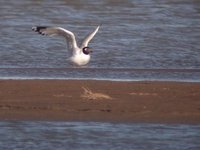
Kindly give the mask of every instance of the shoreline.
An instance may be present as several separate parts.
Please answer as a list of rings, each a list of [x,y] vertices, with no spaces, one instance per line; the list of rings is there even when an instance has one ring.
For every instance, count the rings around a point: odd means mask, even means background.
[[[53,81],[57,80],[60,81],[58,80],[65,81],[99,81],[108,82],[106,81],[111,82],[165,82],[182,83],[195,83],[200,84],[200,80],[195,80],[189,79],[191,80],[173,79],[175,80],[171,79],[147,79],[149,80],[143,79],[134,79],[136,80],[128,79],[117,79],[101,78],[103,79],[95,78],[46,78],[48,77],[40,78],[33,78],[35,77],[31,78],[25,77],[7,78],[1,78],[0,76],[0,81],[28,81],[32,80],[47,81]]]
[[[7,80],[0,80],[0,120],[18,120],[49,121],[83,121],[106,122],[117,122],[124,123],[122,122],[149,123],[173,123],[196,124],[200,124],[200,83],[196,82],[185,82],[163,81],[119,81],[97,80],[48,80],[41,79],[31,80],[16,80],[11,79]]]

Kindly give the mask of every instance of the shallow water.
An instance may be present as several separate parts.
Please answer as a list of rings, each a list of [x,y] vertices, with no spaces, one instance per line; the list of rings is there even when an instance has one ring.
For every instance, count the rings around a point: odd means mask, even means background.
[[[11,78],[62,78],[66,79],[73,78],[82,78],[126,80],[174,80],[199,81],[200,75],[200,9],[200,2],[196,0],[191,1],[185,0],[172,1],[170,0],[161,1],[153,0],[120,0],[116,1],[110,0],[95,1],[89,0],[73,0],[75,1],[61,0],[55,1],[51,0],[47,1],[34,0],[22,0],[18,1],[12,0],[1,0],[0,3],[0,40],[0,79]],[[73,66],[67,61],[69,54],[66,49],[66,45],[63,39],[58,37],[43,37],[31,31],[31,27],[35,25],[61,26],[74,32],[78,36],[79,44],[81,39],[99,24],[103,24],[90,45],[94,50],[91,62],[84,69]],[[178,69],[177,71],[170,69]]]
[[[176,150],[182,149],[183,150],[200,150],[200,125],[182,125],[176,124],[172,125],[162,124],[122,124],[90,122],[34,122],[26,121],[28,122],[8,121],[0,121],[0,149],[18,149],[22,150],[33,149],[55,149],[59,150],[72,149],[85,149],[89,150],[96,149],[100,150],[105,149],[114,149],[119,150],[124,149],[128,150],[147,149],[152,149],[167,150],[171,149]]]
[[[103,0],[99,1],[87,0],[59,0],[55,1],[51,0],[46,1],[36,0],[0,0],[0,79],[98,79],[121,80],[164,80],[187,81],[200,82],[200,2],[197,0],[176,0],[178,1],[166,0],[161,1],[155,0]],[[200,126],[186,125],[142,124],[119,124],[87,122],[32,122],[0,121],[0,149],[65,149],[161,149],[166,150],[171,149],[175,150],[184,149],[200,150]],[[70,64],[67,60],[69,54],[66,49],[65,41],[61,38],[51,37],[43,37],[31,31],[32,26],[37,25],[60,26],[68,29],[74,32],[78,36],[79,44],[81,39],[97,26],[98,24],[102,25],[99,31],[90,45],[94,50],[91,61],[86,67],[77,67]]]

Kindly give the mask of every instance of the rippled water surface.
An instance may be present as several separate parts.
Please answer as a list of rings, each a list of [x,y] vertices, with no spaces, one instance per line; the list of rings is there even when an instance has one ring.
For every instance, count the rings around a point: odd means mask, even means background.
[[[0,79],[30,79],[34,78],[53,79],[69,79],[73,78],[92,79],[129,80],[151,80],[200,81],[200,1],[196,0],[101,0],[47,0],[0,0]],[[176,150],[200,150],[200,126],[186,125],[139,124],[122,124],[83,122],[30,122],[0,121],[0,149],[56,149],[60,150],[69,149],[120,149],[159,149],[167,150],[171,149]],[[90,45],[94,50],[91,61],[87,66],[81,67],[73,66],[66,60],[70,56],[66,48],[65,40],[59,37],[43,37],[31,31],[32,26],[38,25],[59,26],[63,27],[75,33],[79,42],[91,31],[101,23],[101,28],[93,40]]]
[[[151,149],[168,150],[200,150],[200,126],[194,125],[176,125],[154,124],[114,124],[110,123],[84,122],[16,122],[14,121],[10,122],[6,121],[4,122],[0,121],[0,149],[14,149],[18,150],[37,149],[43,150],[50,149],[48,150],[82,149],[92,150],[95,149],[99,150],[106,149],[113,149],[120,150],[124,149],[129,150],[134,150],[143,149],[147,150]]]
[[[180,80],[188,80],[199,81],[200,73],[200,3],[198,0],[179,0],[175,1],[169,0],[164,0],[160,1],[156,0],[103,0],[99,1],[87,0],[75,0],[71,1],[67,0],[48,1],[36,0],[0,0],[0,61],[0,78],[47,78],[50,74],[50,78],[87,78],[133,80],[147,79]],[[59,37],[43,37],[31,31],[31,27],[36,25],[60,26],[70,30],[75,33],[79,42],[100,23],[102,26],[90,45],[94,50],[91,62],[85,66],[86,70],[77,67],[70,64],[66,59],[70,56],[66,48],[65,40]],[[166,69],[167,74],[163,73],[162,69]],[[14,67],[14,71],[9,69]],[[169,69],[178,69],[178,71]],[[158,69],[152,71],[151,69]],[[143,71],[137,70],[142,69]]]

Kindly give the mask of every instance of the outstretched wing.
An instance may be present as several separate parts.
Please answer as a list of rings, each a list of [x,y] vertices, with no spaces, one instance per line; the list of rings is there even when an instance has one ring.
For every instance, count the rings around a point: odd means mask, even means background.
[[[32,30],[39,33],[39,34],[43,35],[47,35],[52,36],[57,35],[65,37],[68,45],[69,49],[73,49],[73,50],[77,49],[77,45],[75,37],[75,35],[70,31],[60,27],[55,27],[39,26],[34,26],[36,27],[32,27]]]
[[[97,27],[93,32],[86,36],[82,43],[81,48],[86,47],[87,47],[89,43],[98,31],[100,27],[101,26],[97,26]]]

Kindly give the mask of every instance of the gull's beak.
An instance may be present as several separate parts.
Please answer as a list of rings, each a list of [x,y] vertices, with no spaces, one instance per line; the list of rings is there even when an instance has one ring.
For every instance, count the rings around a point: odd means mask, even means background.
[[[91,53],[94,51],[92,50],[94,49],[90,48],[87,50]]]

